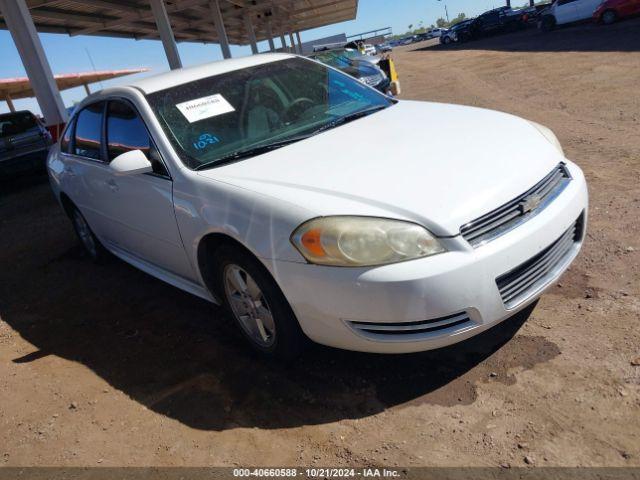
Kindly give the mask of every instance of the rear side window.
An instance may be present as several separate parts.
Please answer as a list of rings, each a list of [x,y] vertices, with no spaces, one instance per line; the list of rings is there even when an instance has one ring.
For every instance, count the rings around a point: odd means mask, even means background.
[[[149,159],[150,147],[150,140],[148,132],[143,122],[134,109],[128,103],[121,101],[110,101],[108,106],[107,123],[107,144],[108,156],[109,162],[121,154],[133,150],[141,150]]]
[[[97,160],[101,160],[101,141],[102,123],[104,107],[105,102],[98,102],[84,108],[80,113],[77,118],[75,129],[74,153],[77,155]]]

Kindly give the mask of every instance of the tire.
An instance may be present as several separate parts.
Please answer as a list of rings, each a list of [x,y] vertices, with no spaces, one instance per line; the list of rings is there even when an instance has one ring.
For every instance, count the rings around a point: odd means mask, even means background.
[[[553,30],[556,26],[556,22],[555,18],[551,15],[547,15],[542,17],[540,25],[540,29],[543,31],[548,32]]]
[[[443,40],[443,44],[445,45],[449,45],[451,42],[451,38],[449,36],[445,36],[445,38]]]
[[[617,13],[613,10],[606,10],[602,15],[601,17],[602,23],[606,25],[610,25],[616,22],[618,18]]]
[[[284,295],[266,268],[252,255],[242,248],[231,245],[223,245],[216,250],[212,260],[213,286],[218,297],[222,300],[224,308],[234,321],[242,335],[254,350],[265,356],[287,361],[295,358],[301,354],[309,341],[302,331],[294,313]]]
[[[91,259],[95,263],[104,263],[109,257],[109,253],[101,243],[92,231],[81,212],[76,207],[72,207],[70,212],[70,217],[76,234],[85,252]]]

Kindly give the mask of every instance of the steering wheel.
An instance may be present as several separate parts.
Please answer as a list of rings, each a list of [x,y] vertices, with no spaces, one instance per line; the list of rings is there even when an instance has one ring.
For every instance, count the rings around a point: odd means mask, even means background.
[[[315,104],[312,100],[306,97],[300,97],[295,100],[290,104],[286,108],[283,114],[283,119],[287,122],[294,120],[298,118],[309,108],[314,106]]]

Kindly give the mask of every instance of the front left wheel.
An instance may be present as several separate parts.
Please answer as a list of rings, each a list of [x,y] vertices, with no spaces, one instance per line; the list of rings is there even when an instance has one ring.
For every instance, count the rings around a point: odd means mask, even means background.
[[[299,325],[294,313],[284,295],[266,268],[254,257],[242,248],[230,245],[225,245],[218,248],[212,260],[215,268],[215,290],[223,302],[225,308],[234,320],[242,335],[253,348],[264,355],[289,360],[298,356],[306,346],[307,340]]]

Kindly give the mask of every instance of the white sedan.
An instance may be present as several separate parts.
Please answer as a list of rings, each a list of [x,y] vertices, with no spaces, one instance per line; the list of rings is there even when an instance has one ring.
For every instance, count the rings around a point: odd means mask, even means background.
[[[556,137],[545,127],[508,114],[462,106],[394,100],[332,68],[294,55],[266,54],[178,70],[92,94],[78,106],[61,139],[48,156],[48,169],[53,189],[90,257],[99,261],[109,252],[158,278],[198,296],[225,306],[250,344],[261,352],[289,359],[299,353],[307,340],[344,349],[386,353],[412,352],[436,348],[469,338],[501,322],[531,303],[559,277],[577,255],[585,235],[588,197],[583,171],[565,157]]]

